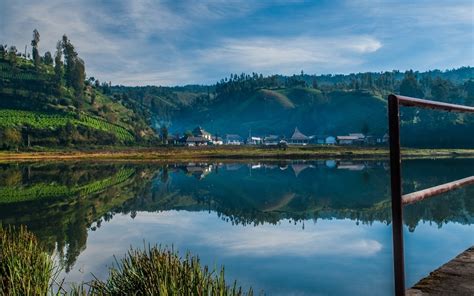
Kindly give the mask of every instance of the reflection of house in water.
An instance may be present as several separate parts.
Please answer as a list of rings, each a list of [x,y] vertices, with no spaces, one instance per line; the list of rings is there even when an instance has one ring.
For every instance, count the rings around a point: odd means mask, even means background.
[[[226,169],[226,170],[231,171],[236,171],[240,169],[243,165],[241,164],[227,164],[225,165]]]
[[[259,169],[263,166],[259,163],[257,164],[252,164],[250,165],[251,169]]]
[[[187,174],[189,174],[194,176],[199,179],[202,179],[212,172],[213,165],[201,164],[199,164],[189,163],[185,168]]]
[[[312,166],[308,164],[302,163],[295,163],[297,164],[292,164],[291,166],[294,172],[296,177],[303,171],[308,168],[311,168]]]
[[[335,168],[336,166],[336,161],[334,160],[326,160],[325,165],[327,166],[325,167],[331,168]]]
[[[361,163],[357,164],[356,164],[352,162],[339,162],[337,166],[338,169],[342,169],[356,171],[364,170],[365,169],[365,165]]]

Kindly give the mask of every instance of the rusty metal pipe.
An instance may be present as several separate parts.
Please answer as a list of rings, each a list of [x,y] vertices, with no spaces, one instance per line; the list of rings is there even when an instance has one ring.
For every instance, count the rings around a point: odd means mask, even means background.
[[[415,192],[408,194],[402,196],[403,205],[407,205],[416,202],[420,201],[427,198],[454,190],[464,186],[474,184],[474,175],[469,177],[465,178],[451,182],[440,185],[426,189]]]
[[[447,111],[452,111],[468,113],[474,113],[474,107],[446,103],[440,102],[409,97],[406,96],[394,95],[393,94],[389,96],[394,96],[398,98],[399,105],[409,107],[418,107],[430,109],[435,109]]]
[[[402,192],[401,169],[400,136],[400,123],[399,100],[395,95],[390,95],[388,99],[389,136],[390,152],[391,187],[391,200],[392,222],[393,250],[395,290],[395,296],[400,296],[405,295],[405,283],[404,260],[403,227],[403,215]]]

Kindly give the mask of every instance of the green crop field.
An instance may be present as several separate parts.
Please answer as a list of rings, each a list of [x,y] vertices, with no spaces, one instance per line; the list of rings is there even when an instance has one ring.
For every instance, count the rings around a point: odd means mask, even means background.
[[[20,127],[18,126],[28,125],[34,128],[43,129],[54,129],[65,125],[69,122],[76,126],[80,125],[107,132],[114,134],[121,142],[130,142],[134,140],[132,133],[122,126],[110,123],[100,118],[87,115],[82,115],[78,118],[73,113],[51,113],[31,111],[3,109],[4,110],[0,110],[0,127]]]
[[[49,184],[39,183],[29,187],[12,187],[8,186],[4,187],[0,187],[0,204],[20,202],[43,199],[48,199],[60,197],[68,197],[73,195],[84,196],[100,192],[108,188],[124,182],[130,178],[134,174],[134,169],[122,169],[114,175],[109,177],[80,186],[66,187],[68,186],[57,184]]]

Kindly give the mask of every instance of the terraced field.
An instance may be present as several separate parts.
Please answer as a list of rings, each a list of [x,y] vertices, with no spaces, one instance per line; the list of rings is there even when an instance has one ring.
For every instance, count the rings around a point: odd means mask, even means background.
[[[60,184],[51,184],[39,183],[29,187],[12,187],[8,186],[4,187],[0,187],[0,204],[12,203],[44,199],[48,199],[62,197],[67,197],[75,195],[84,196],[103,191],[107,188],[111,187],[124,182],[131,177],[134,172],[134,169],[122,169],[114,175],[94,182],[79,186],[68,187]]]
[[[51,113],[31,111],[3,109],[4,110],[0,110],[0,127],[17,127],[25,125],[28,125],[35,128],[44,129],[53,129],[64,126],[69,122],[76,126],[80,125],[107,132],[114,134],[121,142],[132,142],[134,139],[132,133],[125,128],[119,125],[110,123],[100,118],[82,114],[78,119],[75,114],[69,113]]]

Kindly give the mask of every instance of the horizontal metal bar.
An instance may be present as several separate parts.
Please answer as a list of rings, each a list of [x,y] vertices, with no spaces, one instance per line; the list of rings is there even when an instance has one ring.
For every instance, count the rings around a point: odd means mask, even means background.
[[[447,192],[453,190],[457,189],[464,186],[474,184],[474,175],[466,178],[458,180],[437,186],[426,189],[408,194],[402,196],[402,203],[405,205],[420,201],[427,198]]]
[[[397,95],[392,94],[389,96],[394,96],[399,100],[399,104],[403,106],[410,107],[418,107],[422,108],[435,109],[449,111],[463,112],[470,113],[474,113],[474,107],[454,104],[445,103],[441,102],[426,100],[415,98]]]

